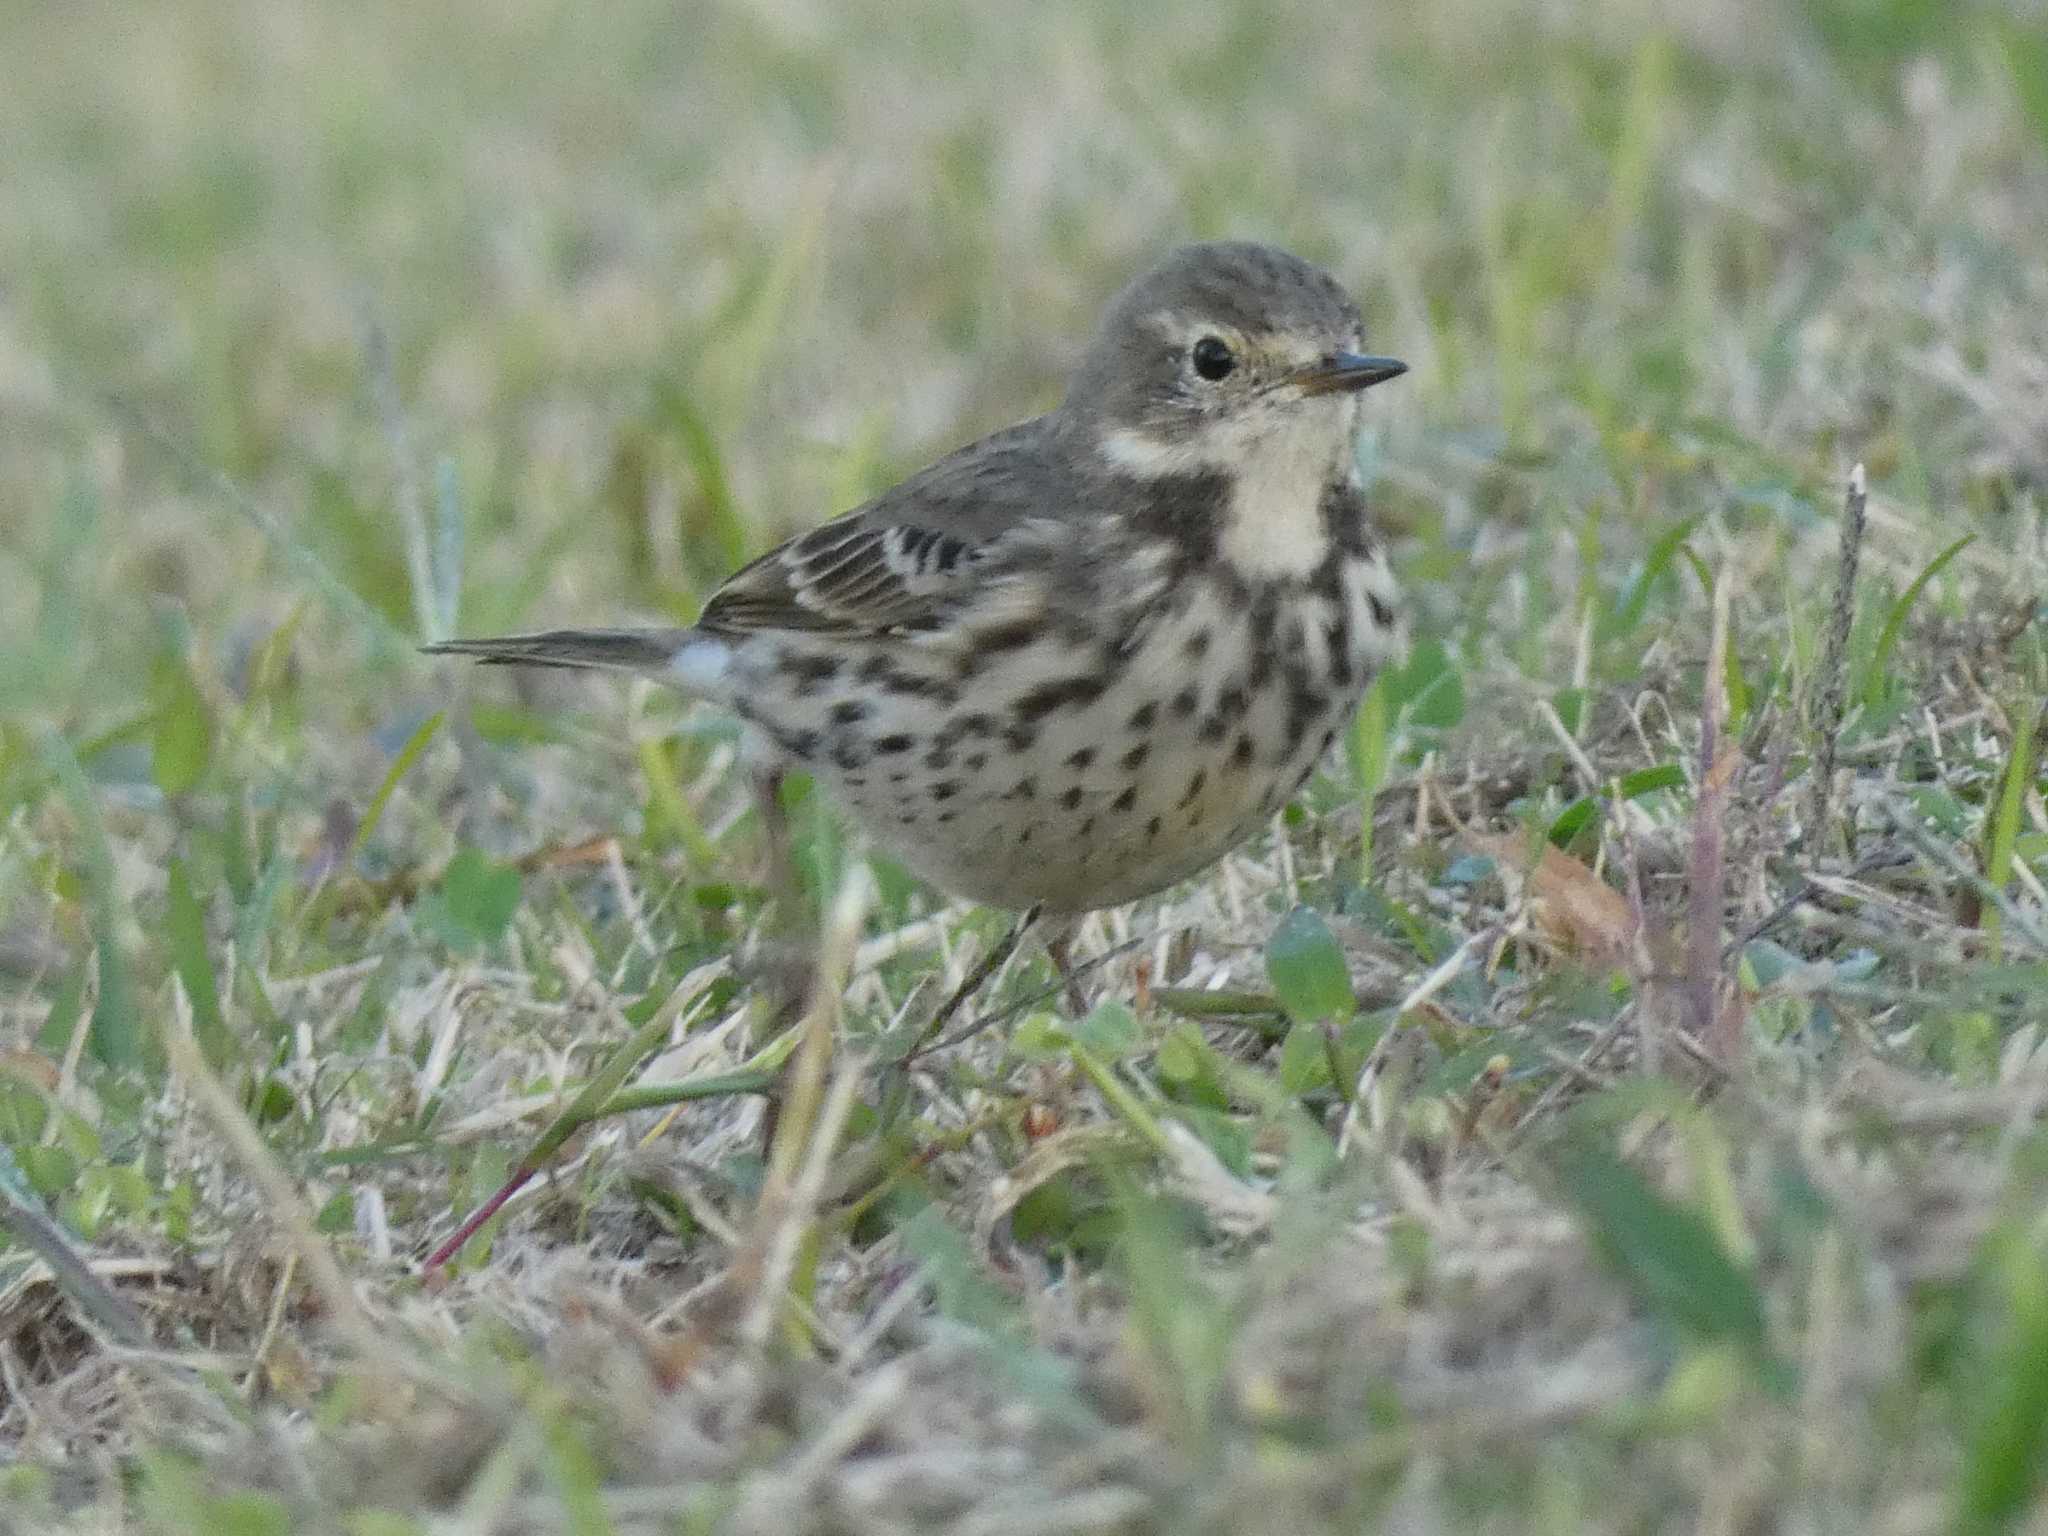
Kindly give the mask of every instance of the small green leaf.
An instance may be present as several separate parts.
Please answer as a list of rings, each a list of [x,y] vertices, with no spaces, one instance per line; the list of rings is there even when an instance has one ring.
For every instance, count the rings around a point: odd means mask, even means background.
[[[1685,772],[1679,765],[1667,763],[1633,771],[1620,777],[1615,783],[1616,798],[1632,800],[1658,790],[1680,787],[1685,783]],[[1551,824],[1546,834],[1547,840],[1562,849],[1596,820],[1602,809],[1602,799],[1582,795],[1566,806]]]
[[[323,1204],[316,1216],[315,1223],[317,1230],[324,1234],[331,1235],[352,1230],[355,1218],[355,1205],[353,1193],[345,1189],[337,1192]]]
[[[53,1127],[56,1140],[79,1162],[96,1161],[102,1157],[103,1144],[99,1133],[89,1120],[71,1110],[61,1110]]]
[[[1322,917],[1309,908],[1298,906],[1278,925],[1266,949],[1267,971],[1276,996],[1288,1015],[1299,1023],[1346,1022],[1357,1007],[1350,976],[1341,948]]]
[[[1030,1014],[1019,1023],[1009,1036],[1009,1049],[1023,1059],[1047,1059],[1064,1053],[1069,1037],[1065,1023],[1057,1016],[1047,1011]]]
[[[1617,782],[1618,795],[1624,799],[1633,799],[1657,790],[1681,787],[1685,782],[1684,770],[1676,763],[1665,763],[1623,774]]]
[[[1184,1107],[1197,1106],[1219,1111],[1228,1107],[1230,1101],[1216,1053],[1208,1044],[1199,1026],[1185,1021],[1174,1026],[1161,1042],[1155,1057],[1156,1071],[1169,1096]]]
[[[517,869],[491,860],[474,848],[463,848],[449,864],[441,885],[447,916],[465,933],[487,946],[501,939],[521,899],[521,881]]]
[[[1281,1047],[1278,1070],[1282,1086],[1289,1094],[1298,1095],[1326,1085],[1331,1081],[1330,1055],[1327,1038],[1320,1023],[1300,1022],[1290,1029]]]
[[[0,1145],[11,1145],[25,1156],[41,1139],[50,1115],[49,1102],[41,1090],[27,1081],[17,1080],[11,1076],[0,1076]]]
[[[79,1164],[69,1151],[59,1147],[40,1145],[20,1145],[18,1159],[22,1171],[35,1191],[46,1199],[53,1200],[70,1190],[78,1178]]]
[[[1078,1223],[1081,1203],[1074,1178],[1070,1174],[1052,1178],[1035,1188],[1016,1205],[1010,1220],[1010,1239],[1024,1246],[1041,1248],[1071,1241],[1073,1231]]]
[[[273,1075],[264,1081],[251,1107],[253,1113],[259,1124],[272,1125],[288,1119],[295,1111],[297,1106],[292,1089],[283,1081]]]
[[[96,1238],[111,1212],[112,1200],[110,1187],[101,1170],[87,1170],[74,1186],[62,1206],[63,1218],[80,1236],[90,1241]]]
[[[1186,1024],[1176,1027],[1161,1043],[1155,1059],[1156,1068],[1162,1080],[1172,1083],[1187,1083],[1197,1079],[1203,1067],[1199,1032]]]
[[[110,1200],[121,1215],[133,1218],[146,1212],[150,1203],[150,1185],[139,1164],[126,1163],[113,1165],[107,1169],[106,1177]]]
[[[189,1236],[192,1215],[197,1207],[197,1190],[192,1178],[186,1177],[173,1186],[161,1207],[160,1219],[164,1236],[173,1243],[184,1243]]]
[[[1552,844],[1561,848],[1567,847],[1578,835],[1595,822],[1600,812],[1600,802],[1592,796],[1581,796],[1567,805],[1552,822],[1546,834],[1547,840]]]
[[[1099,1003],[1072,1031],[1072,1038],[1106,1059],[1117,1059],[1129,1053],[1140,1041],[1139,1023],[1130,1008],[1114,999]]]
[[[1453,727],[1462,719],[1466,703],[1461,674],[1440,641],[1426,637],[1414,643],[1407,664],[1389,679],[1396,703],[1406,710],[1408,720],[1416,726],[1442,728]]]

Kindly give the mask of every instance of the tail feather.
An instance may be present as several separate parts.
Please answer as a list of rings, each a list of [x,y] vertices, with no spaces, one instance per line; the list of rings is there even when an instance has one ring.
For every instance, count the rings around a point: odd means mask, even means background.
[[[560,630],[526,635],[451,640],[421,647],[426,654],[469,656],[489,665],[513,665],[624,671],[660,675],[668,672],[693,632],[681,629]]]

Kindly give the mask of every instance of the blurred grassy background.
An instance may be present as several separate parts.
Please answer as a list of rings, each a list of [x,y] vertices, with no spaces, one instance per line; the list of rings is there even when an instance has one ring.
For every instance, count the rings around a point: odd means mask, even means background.
[[[1413,383],[1378,412],[1391,461],[1415,477],[1430,573],[1511,546],[1528,580],[1560,579],[1569,552],[1523,543],[1544,492],[1613,503],[1625,524],[1653,523],[1661,488],[1711,450],[1726,490],[1808,491],[1861,454],[1913,514],[1987,511],[1997,470],[2039,462],[2041,96],[2040,41],[2021,10],[1886,3],[1550,7],[1469,2],[1436,5],[1050,8],[972,19],[946,6],[433,7],[188,5],[10,10],[0,241],[6,409],[0,597],[11,616],[9,690],[90,730],[160,646],[155,617],[176,610],[212,657],[308,589],[217,487],[109,416],[110,396],[244,492],[398,630],[415,625],[398,502],[451,496],[468,526],[462,614],[469,625],[688,607],[736,557],[836,509],[946,446],[1047,403],[1105,294],[1174,239],[1235,233],[1276,239],[1334,267],[1363,297],[1375,341],[1416,361]],[[382,709],[420,673],[326,606],[309,619],[323,700]],[[1550,479],[1486,478],[1536,456]]]
[[[412,654],[417,639],[549,623],[681,618],[738,562],[973,436],[1048,405],[1107,295],[1179,239],[1270,239],[1331,267],[1361,298],[1371,343],[1413,369],[1372,401],[1365,461],[1423,641],[1360,748],[1394,775],[1511,781],[1505,811],[1594,864],[1629,826],[1653,853],[1687,834],[1713,573],[1733,587],[1732,707],[1756,763],[1756,824],[1731,854],[1729,920],[1761,918],[1795,883],[1774,858],[1803,835],[1782,791],[1801,776],[1848,466],[1868,464],[1872,520],[1849,659],[1847,842],[1883,836],[1882,797],[1908,796],[1956,863],[1928,880],[2037,919],[2048,837],[2030,728],[2048,684],[2038,607],[2048,579],[2048,16],[2039,1],[1304,0],[1295,4],[563,3],[0,2],[0,1051],[0,1142],[77,1238],[147,1252],[214,1252],[252,1208],[167,1092],[157,1027],[190,998],[202,1045],[378,1296],[411,1296],[404,1261],[505,1173],[506,1146],[438,1140],[432,1118],[572,1081],[621,1032],[576,1010],[593,973],[656,1009],[679,974],[729,951],[758,908],[720,736],[641,696],[541,680],[481,687]],[[1742,1439],[1743,1396],[1707,1363],[1615,1433],[1475,1482],[1475,1517],[1640,1529],[1713,1505],[1717,1453],[1754,1471],[1757,1509],[1790,1494],[1892,1513],[1894,1530],[2022,1518],[2048,1375],[1984,1341],[2040,1299],[2020,1282],[1926,1301],[1870,1415],[1836,1418],[1855,1477]],[[1921,932],[1896,954],[1860,928],[1808,933],[1743,980],[1777,1047],[1761,1099],[1796,1118],[1838,1035],[1881,1037],[1926,1093],[2006,1084],[2043,1028],[2041,959],[2013,926],[2011,955]],[[1629,1006],[1620,982],[1570,992],[1539,964],[1526,995],[1492,972],[1427,1044],[1433,1114],[1522,1026],[1556,1028],[1514,1059],[1530,1099],[1562,1079],[1552,1053]],[[1492,876],[1391,827],[1374,856],[1416,881],[1397,996],[1456,949]],[[646,1214],[595,1161],[534,1227],[534,1247],[643,1252]],[[1311,796],[1312,903],[1359,916],[1355,777]],[[1714,1222],[1798,1204],[1727,1127],[1699,1132],[1737,1172],[1685,1189]],[[1631,1184],[1622,1210],[1578,1202],[1597,1239],[1639,1219],[1757,1305],[1702,1232]],[[607,880],[494,861],[612,833],[661,936]],[[2042,1162],[1985,1145],[1979,1191],[2035,1249]],[[2008,1394],[1982,1434],[1905,1456],[1976,1374]],[[1297,889],[1203,907],[1212,942],[1262,946]],[[1643,774],[1597,809],[1539,710],[1547,703],[1610,772]],[[1755,1279],[1816,1360],[1842,1345],[1804,1333],[1819,1269]],[[54,1409],[0,1386],[0,1432],[47,1456]],[[218,1347],[262,1351],[268,1292],[218,1305]],[[1671,1430],[1682,1443],[1655,1486],[1629,1486],[1624,1439]],[[427,1166],[337,1173],[336,1150],[407,1138]],[[1330,1109],[1330,1073],[1252,1054],[1286,1096]],[[985,1185],[1029,1147],[977,1146],[953,1187]],[[96,1403],[69,1444],[126,1443],[130,1420]],[[1862,1284],[1899,1284],[1882,1241],[1850,1237]],[[930,904],[885,870],[882,921],[909,924]],[[76,1338],[13,1379],[57,1384],[79,1365]],[[1609,755],[1591,728],[1603,700],[1638,725]],[[1134,1303],[1164,1318],[1200,1287],[1162,1280]],[[452,1048],[457,990],[499,1010]],[[1033,1218],[1087,1254],[1081,1213]],[[1827,1002],[1803,960],[1866,988]]]

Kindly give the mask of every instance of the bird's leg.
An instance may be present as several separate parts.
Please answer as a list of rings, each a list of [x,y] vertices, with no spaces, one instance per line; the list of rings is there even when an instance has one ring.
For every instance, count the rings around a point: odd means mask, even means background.
[[[750,789],[763,834],[767,866],[765,874],[776,902],[786,904],[801,894],[794,864],[793,840],[789,817],[781,797],[786,775],[779,767],[768,766],[754,769],[750,776]]]
[[[1077,925],[1069,920],[1045,940],[1045,949],[1062,984],[1066,1005],[1072,1017],[1077,1020],[1085,1016],[1089,1010],[1090,1000],[1077,975],[1071,953],[1071,942]]]
[[[952,1035],[940,1038],[940,1029],[965,1000],[999,968],[1033,926],[1047,924],[1041,909],[1035,908],[1027,912],[1006,938],[955,990],[902,1059],[905,1064],[936,1050],[947,1049],[1027,1008],[1044,1002],[1056,991],[1061,992],[1070,1015],[1076,1020],[1087,1014],[1092,1002],[1070,953],[1070,941],[1078,920],[1070,916],[1051,919],[1052,932],[1041,939],[1061,979],[1055,988],[1018,1000],[1008,1007],[989,1013]],[[1091,967],[1147,941],[1131,940],[1089,963]]]
[[[762,877],[770,893],[771,911],[757,934],[754,956],[757,980],[766,996],[753,1024],[753,1041],[760,1046],[804,1017],[816,979],[817,938],[796,861],[790,818],[781,798],[785,775],[780,767],[769,765],[754,768],[749,786],[762,831],[767,866]],[[765,1097],[760,1146],[764,1154],[773,1146],[781,1110],[791,1082],[795,1059],[794,1054],[782,1065]]]
[[[769,1029],[775,1029],[799,1016],[808,1001],[816,942],[795,857],[790,819],[780,797],[785,776],[780,767],[768,766],[753,771],[751,789],[764,840],[767,865],[765,876],[772,905],[772,920],[764,924],[760,945],[760,962],[770,994]]]
[[[1042,907],[1035,905],[1025,911],[1005,935],[972,967],[927,1023],[913,1051],[913,1055],[941,1033],[961,1007],[979,991],[1014,954],[1028,931],[1041,915]]]

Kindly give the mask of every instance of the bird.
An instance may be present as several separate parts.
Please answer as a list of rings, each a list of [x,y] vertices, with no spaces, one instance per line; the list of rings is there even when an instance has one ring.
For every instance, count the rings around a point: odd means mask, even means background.
[[[1304,784],[1343,730],[1372,679],[1406,644],[1400,591],[1357,473],[1362,392],[1406,372],[1403,362],[1364,351],[1362,315],[1343,286],[1323,269],[1266,243],[1210,241],[1175,249],[1113,297],[1054,409],[958,449],[864,504],[772,549],[726,579],[687,628],[578,629],[445,641],[424,649],[493,663],[595,669],[647,677],[735,714],[765,807],[786,771],[806,770],[875,845],[942,891],[989,906],[1064,919],[1146,897],[1195,875],[1253,836]]]

